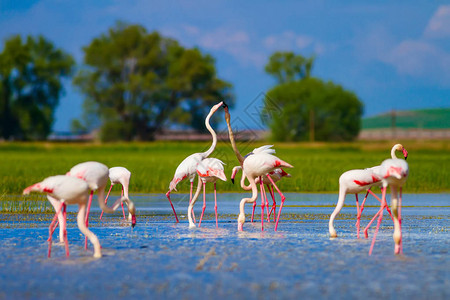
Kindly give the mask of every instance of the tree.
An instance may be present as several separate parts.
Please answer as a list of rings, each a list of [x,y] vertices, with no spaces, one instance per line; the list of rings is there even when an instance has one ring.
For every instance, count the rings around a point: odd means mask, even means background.
[[[355,138],[359,132],[361,124],[361,115],[364,107],[356,95],[331,82],[325,82],[317,78],[310,77],[309,60],[304,60],[302,65],[300,60],[294,60],[299,63],[295,67],[289,65],[285,59],[286,65],[280,65],[275,73],[270,73],[281,82],[268,92],[265,99],[265,105],[261,116],[271,115],[270,119],[263,120],[270,126],[273,140],[282,141],[300,141],[309,140],[334,141],[351,140]],[[265,69],[275,70],[273,61],[279,61],[272,56]],[[292,70],[304,70],[304,72],[296,72],[298,79],[294,79]],[[275,57],[292,57],[292,55],[287,56],[276,52]],[[304,74],[303,78],[300,74]]]
[[[305,58],[305,57],[301,55],[297,55],[292,52],[275,52],[269,59],[268,63],[265,67],[265,71],[276,78],[279,84],[281,84],[310,77],[311,70],[313,66],[314,61],[314,57]]]
[[[205,55],[197,48],[189,49],[184,48],[175,40],[163,37],[157,32],[148,33],[142,26],[117,23],[114,28],[109,29],[108,33],[94,39],[87,47],[83,48],[85,54],[84,61],[87,67],[80,71],[73,81],[86,96],[84,107],[86,118],[91,116],[91,122],[84,121],[84,126],[92,126],[92,115],[100,116],[101,136],[103,140],[131,139],[146,140],[152,139],[156,133],[166,126],[175,125],[204,130],[204,119],[211,106],[221,100],[232,104],[231,84],[217,78],[213,57]]]
[[[53,44],[42,36],[34,37],[28,36],[24,42],[20,36],[16,35],[6,40],[3,51],[0,56],[0,134],[3,139],[45,139],[50,132],[54,119],[53,114],[63,90],[62,77],[69,77],[75,62],[71,56],[60,49],[55,48]]]

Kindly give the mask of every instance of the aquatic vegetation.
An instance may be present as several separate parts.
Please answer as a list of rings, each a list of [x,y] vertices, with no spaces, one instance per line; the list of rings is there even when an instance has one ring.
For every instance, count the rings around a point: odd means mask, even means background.
[[[53,211],[52,207],[46,198],[40,197],[26,197],[8,196],[2,195],[0,198],[0,213],[26,213],[31,214],[48,213]]]

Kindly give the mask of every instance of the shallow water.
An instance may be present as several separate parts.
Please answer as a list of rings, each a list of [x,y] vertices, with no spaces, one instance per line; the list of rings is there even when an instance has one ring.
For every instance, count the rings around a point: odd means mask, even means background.
[[[368,256],[374,225],[369,232],[369,239],[356,239],[354,197],[347,195],[347,203],[335,223],[339,238],[333,239],[328,238],[328,219],[337,199],[336,194],[287,194],[278,229],[275,233],[273,223],[265,223],[265,231],[261,232],[259,199],[254,224],[250,222],[251,205],[246,206],[247,219],[242,233],[237,232],[238,201],[247,194],[218,194],[219,218],[219,229],[215,229],[213,195],[208,194],[205,218],[201,228],[189,229],[186,216],[188,196],[174,193],[172,198],[181,222],[176,225],[165,195],[132,195],[138,209],[138,225],[133,229],[120,218],[120,214],[104,216],[104,221],[98,221],[99,209],[93,209],[90,220],[91,229],[99,238],[104,256],[101,260],[92,258],[92,245],[87,252],[83,250],[84,238],[76,226],[75,213],[69,213],[68,232],[71,258],[65,258],[63,246],[54,245],[51,260],[46,257],[47,250],[48,226],[53,215],[14,215],[0,214],[0,276],[0,298],[64,298],[69,299],[92,298],[127,298],[131,297],[196,299],[205,297],[241,299],[357,298],[448,299],[450,287],[449,236],[450,194],[404,194],[403,199],[403,234],[404,256],[394,256],[393,225],[386,213],[372,255]],[[378,209],[378,202],[370,197],[362,219],[362,228]],[[195,209],[197,218],[202,205],[199,200]]]

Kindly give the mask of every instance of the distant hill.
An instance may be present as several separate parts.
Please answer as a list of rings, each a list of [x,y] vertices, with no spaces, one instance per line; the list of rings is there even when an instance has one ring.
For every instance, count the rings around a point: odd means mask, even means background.
[[[414,128],[427,129],[450,129],[450,108],[444,108],[440,109],[428,109],[405,111],[394,111],[376,116],[362,119],[362,129],[372,129],[391,128],[394,121],[395,121],[395,127],[401,129],[410,129]]]

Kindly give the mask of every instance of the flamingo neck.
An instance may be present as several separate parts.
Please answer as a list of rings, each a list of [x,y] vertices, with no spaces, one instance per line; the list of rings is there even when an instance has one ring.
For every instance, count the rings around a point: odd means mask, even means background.
[[[208,150],[203,153],[204,158],[208,157],[214,150],[216,146],[217,142],[217,136],[215,132],[211,126],[210,125],[210,119],[213,114],[214,114],[215,110],[211,110],[207,116],[205,120],[205,125],[208,131],[211,133],[213,140],[212,144]]]
[[[230,123],[230,115],[227,108],[226,110],[225,108],[225,117],[229,133],[229,138],[233,149],[237,158],[240,163],[241,167],[243,167],[244,158],[242,156],[237,148],[235,141],[234,136]]]
[[[397,145],[395,145],[391,150],[391,158],[393,159],[397,159],[396,153],[397,149]]]

